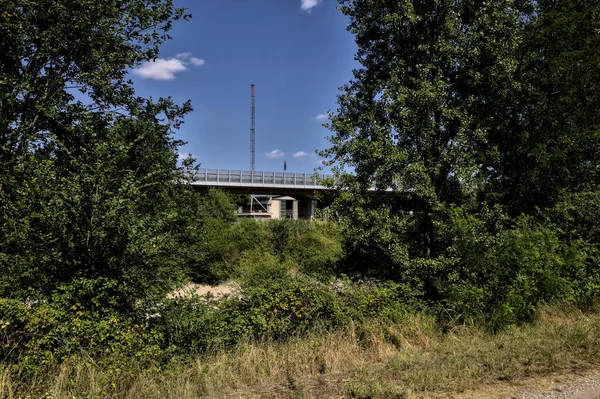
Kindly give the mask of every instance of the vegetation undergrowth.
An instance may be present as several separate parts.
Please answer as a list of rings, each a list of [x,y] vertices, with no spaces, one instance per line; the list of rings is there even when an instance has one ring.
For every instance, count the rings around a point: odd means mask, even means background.
[[[475,325],[458,325],[444,333],[432,317],[421,313],[408,314],[396,322],[371,317],[359,322],[354,322],[334,331],[316,329],[307,335],[292,338],[284,342],[266,341],[248,341],[230,350],[202,355],[186,355],[159,366],[150,367],[134,357],[118,368],[111,368],[84,356],[71,358],[63,362],[53,361],[44,365],[44,371],[31,380],[22,381],[22,370],[5,365],[0,370],[0,398],[44,397],[49,398],[122,398],[271,397],[275,398],[312,397],[426,398],[444,394],[454,395],[501,381],[517,382],[554,372],[572,372],[598,365],[600,357],[600,317],[597,312],[583,313],[571,307],[563,308],[546,306],[541,309],[534,322],[510,327],[496,334]]]

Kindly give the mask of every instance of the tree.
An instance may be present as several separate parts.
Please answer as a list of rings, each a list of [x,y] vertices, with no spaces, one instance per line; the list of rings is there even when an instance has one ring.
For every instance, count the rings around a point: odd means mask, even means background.
[[[552,206],[565,191],[597,187],[599,158],[599,114],[599,5],[581,0],[549,1],[506,0],[485,2],[470,0],[339,0],[341,11],[350,17],[349,29],[356,37],[360,67],[338,97],[339,109],[331,117],[331,148],[321,151],[338,174],[352,168],[355,175],[343,177],[341,185],[348,190],[338,197],[339,209],[351,224],[366,219],[358,207],[367,212],[381,212],[380,202],[364,195],[374,181],[380,190],[391,188],[398,203],[407,203],[414,214],[405,236],[413,256],[435,257],[444,251],[446,243],[437,242],[435,226],[447,217],[446,206],[453,204],[477,209],[480,200],[507,207],[511,214],[530,213],[538,206]],[[403,205],[387,207],[394,214],[408,210]]]
[[[176,276],[179,264],[177,245],[171,232],[177,228],[178,194],[183,188],[175,184],[183,179],[177,165],[177,146],[182,144],[172,136],[191,107],[189,102],[179,106],[168,99],[153,100],[137,97],[127,76],[130,68],[157,57],[159,45],[167,39],[173,22],[191,17],[169,0],[117,0],[113,1],[71,0],[3,0],[0,17],[0,35],[3,39],[0,50],[0,235],[0,296],[21,298],[48,295],[61,287],[76,287],[73,293],[77,300],[89,300],[124,308],[153,290],[165,290]]]
[[[488,194],[500,195],[513,214],[530,213],[536,207],[551,207],[564,196],[576,192],[597,190],[599,179],[600,151],[600,85],[598,79],[600,73],[600,7],[597,3],[583,0],[548,1],[530,2],[536,7],[533,17],[525,27],[524,41],[518,50],[519,55],[516,79],[518,85],[512,93],[516,108],[504,118],[512,118],[511,128],[499,129],[489,133],[489,144],[498,147],[499,157],[490,161],[488,166],[491,184],[485,189]]]

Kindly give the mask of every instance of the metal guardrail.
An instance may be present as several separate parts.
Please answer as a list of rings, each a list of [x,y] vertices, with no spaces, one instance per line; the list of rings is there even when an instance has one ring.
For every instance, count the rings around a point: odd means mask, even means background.
[[[241,185],[270,186],[276,186],[317,188],[326,188],[319,183],[325,179],[334,177],[334,175],[297,173],[250,171],[217,169],[199,169],[197,179],[193,184],[200,184],[221,183],[225,185]]]

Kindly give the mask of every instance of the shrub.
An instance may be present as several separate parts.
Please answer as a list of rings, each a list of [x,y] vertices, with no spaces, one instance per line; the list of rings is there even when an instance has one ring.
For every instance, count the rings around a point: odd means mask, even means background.
[[[340,324],[341,309],[339,301],[326,285],[304,276],[298,276],[272,280],[265,280],[262,285],[249,286],[243,293],[243,298],[237,303],[229,302],[229,311],[234,315],[240,314],[244,316],[247,326],[248,333],[257,338],[280,339],[305,332],[312,328],[336,326]]]
[[[157,310],[160,316],[152,319],[153,327],[165,341],[164,345],[170,353],[202,352],[226,348],[251,339],[260,340],[282,340],[316,330],[330,330],[346,325],[351,322],[375,318],[381,321],[390,320],[400,323],[410,311],[416,309],[414,296],[406,286],[391,282],[360,287],[347,279],[326,283],[303,275],[280,275],[279,278],[268,278],[257,284],[244,285],[241,293],[217,301],[199,297],[172,300],[162,303]]]
[[[281,257],[285,258],[289,251],[290,245],[294,237],[307,231],[309,227],[308,221],[301,220],[281,219],[276,220],[272,220],[268,222],[269,234],[269,238],[273,251]]]
[[[561,201],[551,209],[545,210],[544,215],[548,224],[554,226],[561,240],[567,242],[577,241],[581,242],[581,246],[586,248],[587,255],[584,272],[580,277],[581,281],[580,288],[580,305],[591,306],[600,295],[600,191],[589,191],[564,195]]]
[[[246,287],[261,286],[270,281],[281,279],[288,273],[289,266],[285,262],[281,262],[280,258],[266,251],[257,248],[243,253],[239,260],[238,271],[238,276]]]
[[[115,312],[100,315],[87,309],[81,303],[75,303],[68,307],[63,306],[59,303],[24,304],[15,300],[0,299],[0,355],[7,364],[17,364],[21,371],[31,376],[43,371],[45,366],[60,362],[72,357],[82,357],[98,361],[108,368],[122,368],[133,359],[146,364],[162,361],[161,357],[164,353],[161,349],[162,336],[155,331],[150,330],[147,319],[143,317],[127,317]]]
[[[269,248],[269,234],[265,223],[254,219],[244,218],[239,220],[231,226],[228,236],[229,245],[230,245],[228,252],[231,259],[238,259],[242,252],[259,248],[265,250]]]
[[[479,215],[469,214],[458,208],[450,211],[450,222],[440,231],[450,243],[444,255],[430,262],[431,279],[434,294],[429,297],[442,300],[436,306],[458,321],[473,317],[484,317],[494,329],[509,324],[532,319],[538,304],[542,302],[575,301],[580,297],[582,285],[585,279],[585,260],[588,254],[578,241],[561,242],[555,230],[528,217],[519,217],[512,226],[497,222],[495,228],[490,228],[499,218],[504,220],[501,212],[483,212]]]
[[[230,260],[230,242],[229,238],[232,227],[236,224],[237,219],[234,213],[234,205],[232,196],[218,189],[212,189],[205,195],[198,194],[190,200],[194,203],[184,216],[186,220],[181,223],[189,227],[183,234],[180,240],[184,245],[183,249],[186,253],[187,269],[195,281],[200,282],[214,283],[229,278],[234,268]]]
[[[288,253],[290,258],[299,266],[299,270],[305,273],[315,276],[320,276],[324,278],[332,276],[338,263],[342,257],[343,253],[341,241],[341,233],[338,225],[332,223],[315,221],[307,225],[306,229],[291,237],[288,246]]]
[[[398,281],[407,281],[411,279],[411,264],[409,260],[410,238],[408,234],[409,228],[413,220],[406,217],[395,215],[385,207],[379,207],[372,209],[357,207],[354,211],[352,223],[343,223],[345,233],[343,237],[344,255],[342,269],[346,272],[359,273],[380,278],[392,279]]]

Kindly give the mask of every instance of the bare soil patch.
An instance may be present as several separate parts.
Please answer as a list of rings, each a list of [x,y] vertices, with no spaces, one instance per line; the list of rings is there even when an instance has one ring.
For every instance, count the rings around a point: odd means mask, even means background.
[[[218,285],[210,285],[198,284],[191,282],[187,282],[184,286],[172,292],[168,296],[170,299],[190,297],[194,295],[203,296],[210,296],[216,299],[232,294],[239,288],[237,284],[233,282],[228,282]]]

